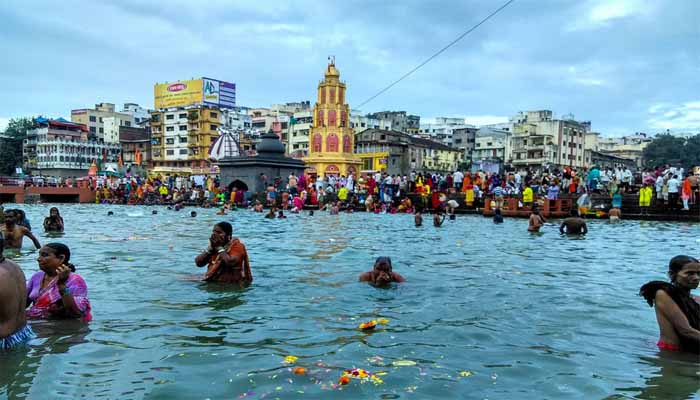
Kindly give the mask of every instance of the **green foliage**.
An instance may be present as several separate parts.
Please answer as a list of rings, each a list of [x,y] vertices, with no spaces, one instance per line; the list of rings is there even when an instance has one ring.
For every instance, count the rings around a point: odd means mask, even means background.
[[[697,159],[697,151],[694,155],[686,154],[691,150],[687,147],[686,139],[667,134],[662,135],[658,135],[644,150],[643,156],[647,167],[654,167],[665,164],[682,165],[688,167],[689,155]],[[698,136],[696,136],[687,141],[692,145],[697,146]]]
[[[6,137],[0,137],[0,175],[11,175],[15,173],[15,168],[22,166],[22,145],[23,141],[22,139]]]
[[[684,166],[688,167],[695,166],[700,166],[700,134],[699,134],[692,137],[687,140],[684,147],[684,151],[682,161]]]
[[[23,140],[26,136],[27,130],[33,128],[33,118],[21,117],[23,118],[13,118],[9,120],[8,126],[4,134],[9,137]]]
[[[32,128],[33,124],[33,118],[22,117],[10,119],[8,126],[3,134],[6,137],[0,138],[0,175],[10,175],[15,173],[15,167],[22,167],[22,148],[23,142],[26,137],[27,130]]]

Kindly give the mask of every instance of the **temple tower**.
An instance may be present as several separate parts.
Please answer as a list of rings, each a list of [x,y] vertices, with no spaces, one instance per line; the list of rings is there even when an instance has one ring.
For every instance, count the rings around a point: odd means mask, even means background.
[[[319,176],[342,175],[348,176],[352,172],[356,178],[362,161],[354,153],[354,130],[349,126],[350,108],[345,102],[346,84],[339,79],[339,73],[334,64],[335,59],[331,58],[325,72],[324,80],[318,84],[317,99],[313,112],[313,124],[309,136],[309,149],[308,156],[303,159],[307,166],[307,173]]]

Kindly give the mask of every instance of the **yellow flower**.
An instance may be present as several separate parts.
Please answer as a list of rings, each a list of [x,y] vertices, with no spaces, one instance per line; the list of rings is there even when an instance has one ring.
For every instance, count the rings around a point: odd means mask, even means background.
[[[387,325],[389,323],[389,319],[383,318],[381,318],[377,320],[378,323],[383,325]]]
[[[460,371],[459,374],[462,377],[469,377],[473,375],[474,374],[470,371]]]
[[[287,364],[294,364],[298,359],[298,357],[291,355],[289,355],[284,358],[283,362]]]

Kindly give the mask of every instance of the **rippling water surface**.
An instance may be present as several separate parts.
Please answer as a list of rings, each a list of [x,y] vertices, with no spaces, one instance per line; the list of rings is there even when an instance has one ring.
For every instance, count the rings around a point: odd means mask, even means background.
[[[198,210],[198,218],[161,208],[79,205],[60,206],[68,230],[63,236],[51,238],[41,233],[40,242],[62,241],[71,247],[75,264],[89,286],[94,318],[88,327],[76,322],[54,321],[33,324],[39,336],[27,348],[0,355],[0,398],[61,399],[85,398],[218,399],[252,398],[377,399],[416,399],[431,398],[502,399],[699,398],[698,362],[691,357],[661,355],[655,347],[658,331],[653,312],[637,294],[640,285],[651,279],[663,279],[668,259],[677,254],[700,255],[699,225],[626,221],[617,225],[591,220],[586,239],[560,237],[554,224],[547,224],[540,235],[526,233],[527,220],[508,219],[498,227],[482,216],[461,216],[439,228],[414,228],[411,215],[291,215],[285,220],[266,220],[244,209],[221,218],[212,210]],[[227,219],[249,250],[255,282],[249,289],[237,290],[196,281],[203,270],[195,268],[193,257],[205,247],[213,223]],[[378,255],[391,255],[395,270],[408,278],[406,284],[389,289],[376,289],[356,281],[359,274],[369,269]],[[334,387],[343,370],[355,367],[382,374],[383,384],[353,382],[341,388]],[[13,256],[28,277],[39,269],[29,240],[22,252]],[[50,206],[23,206],[37,232]],[[369,334],[358,330],[358,323],[377,318],[390,320]],[[307,375],[295,375],[282,359],[290,354],[299,357],[295,365],[307,368]]]

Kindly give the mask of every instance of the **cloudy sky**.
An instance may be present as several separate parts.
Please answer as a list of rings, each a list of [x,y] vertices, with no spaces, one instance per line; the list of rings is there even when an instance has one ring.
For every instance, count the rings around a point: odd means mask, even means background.
[[[257,106],[313,99],[329,55],[334,55],[343,80],[348,83],[348,101],[352,109],[437,51],[505,2],[501,0],[415,1],[208,1],[204,3],[177,0],[161,1],[121,0],[70,1],[6,0],[0,2],[0,50],[0,124],[11,117],[37,115],[70,117],[70,109],[90,107],[99,102],[134,102],[153,107],[153,83],[205,76],[237,83],[238,105]],[[593,129],[607,135],[670,130],[700,132],[700,0],[516,0],[509,7],[408,78],[361,108],[363,112],[402,110],[427,118],[439,116],[465,116],[470,123],[479,124],[504,121],[519,110],[550,109],[558,116],[571,113],[579,120],[592,120]]]

